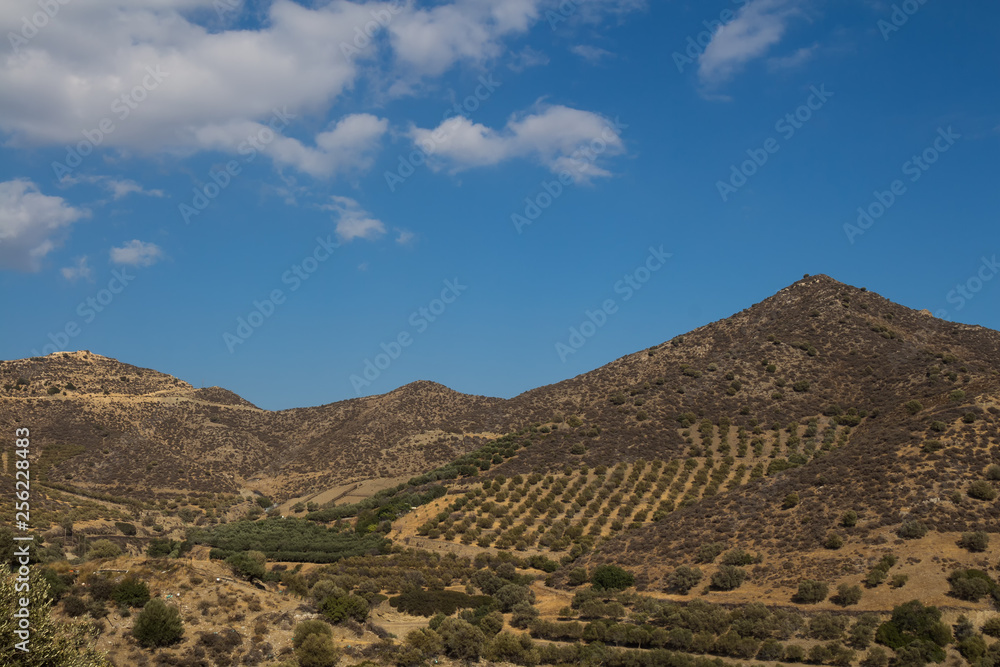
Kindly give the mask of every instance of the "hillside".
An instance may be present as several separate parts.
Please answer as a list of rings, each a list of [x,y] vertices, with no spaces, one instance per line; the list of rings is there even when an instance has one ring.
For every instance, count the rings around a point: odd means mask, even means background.
[[[42,530],[37,557],[69,591],[57,614],[111,619],[96,644],[118,664],[143,664],[152,651],[160,664],[298,664],[305,656],[291,636],[309,620],[336,627],[330,640],[350,664],[422,665],[432,660],[485,658],[499,664],[586,664],[721,667],[744,662],[883,667],[943,662],[992,667],[1000,660],[1000,631],[998,570],[1000,506],[1000,332],[945,322],[824,276],[807,277],[746,310],[590,372],[507,400],[463,395],[431,382],[415,382],[387,394],[280,412],[265,412],[224,388],[199,389],[169,376],[82,351],[0,364],[0,424],[32,429],[32,524]],[[178,571],[178,607],[190,632],[170,649],[143,650],[125,630],[128,609],[110,610],[102,597],[140,577],[165,596],[165,573]],[[13,459],[5,453],[2,470],[12,489]]]

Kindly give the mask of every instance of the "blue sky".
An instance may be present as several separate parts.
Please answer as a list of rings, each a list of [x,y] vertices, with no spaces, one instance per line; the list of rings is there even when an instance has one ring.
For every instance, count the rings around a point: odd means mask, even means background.
[[[999,235],[1000,61],[995,40],[1000,7],[983,3],[759,0],[688,2],[510,0],[390,3],[139,0],[51,3],[16,0],[0,8],[0,136],[0,281],[6,322],[0,333],[0,358],[13,359],[65,349],[87,349],[203,385],[222,385],[269,409],[311,405],[387,391],[422,378],[465,392],[506,397],[581,373],[747,307],[808,273],[822,273],[949,319],[1000,329]]]

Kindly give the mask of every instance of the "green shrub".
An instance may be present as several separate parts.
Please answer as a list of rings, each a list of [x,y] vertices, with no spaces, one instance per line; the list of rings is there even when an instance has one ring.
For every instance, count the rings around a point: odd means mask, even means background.
[[[919,521],[908,521],[903,523],[897,532],[898,536],[904,539],[918,539],[924,537],[928,531],[928,529],[926,525]]]
[[[982,552],[986,551],[989,545],[989,535],[983,531],[975,531],[973,532],[967,532],[963,533],[958,541],[958,546],[972,552]]]
[[[148,587],[144,582],[132,577],[127,577],[117,584],[112,591],[111,596],[114,601],[120,606],[125,607],[144,607],[150,600],[150,593]]]
[[[799,583],[797,591],[792,600],[797,603],[804,604],[814,604],[825,600],[829,591],[829,586],[825,583],[813,580],[804,580]]]
[[[985,571],[974,569],[960,569],[952,572],[948,578],[951,595],[959,599],[971,601],[977,601],[988,595],[998,596],[998,585]]]
[[[625,570],[617,566],[605,564],[597,567],[591,575],[591,582],[595,588],[607,590],[618,590],[628,588],[634,584],[634,576]]]
[[[911,415],[915,415],[920,412],[923,408],[922,404],[915,400],[911,400],[905,404],[905,408],[907,412]]]
[[[810,388],[810,382],[802,380],[804,381],[798,381],[794,383],[793,388],[794,392],[807,392]]]
[[[861,588],[857,586],[852,586],[845,584],[840,584],[835,595],[830,599],[836,604],[843,606],[850,606],[855,605],[861,600],[862,594]]]
[[[86,554],[87,559],[90,560],[105,558],[114,558],[120,556],[122,552],[120,548],[114,543],[106,539],[99,539],[90,544]]]
[[[793,492],[786,495],[782,505],[783,509],[789,509],[794,507],[798,505],[800,499],[798,493]]]
[[[699,548],[695,558],[696,562],[701,563],[711,563],[723,552],[724,547],[721,543],[713,542],[702,544]]]
[[[1000,465],[992,464],[987,468],[986,473],[986,479],[992,481],[1000,481]]]
[[[262,552],[256,551],[248,551],[234,554],[226,558],[226,563],[230,565],[235,575],[251,580],[255,578],[260,579],[264,577],[266,571],[265,567],[266,561],[266,557]]]
[[[739,588],[745,580],[747,576],[746,571],[742,568],[730,565],[721,565],[717,571],[710,577],[710,585],[713,590],[730,591]]]
[[[333,630],[329,624],[317,619],[311,619],[300,622],[295,628],[293,634],[293,647],[298,648],[308,636],[315,634],[331,637],[333,636]]]
[[[141,613],[137,616],[132,629],[132,634],[141,645],[148,647],[166,646],[175,643],[180,640],[183,635],[183,625],[179,610],[159,599],[153,599],[146,603]]]
[[[332,636],[318,633],[313,633],[306,636],[294,652],[299,667],[333,667],[340,660],[340,650],[335,646]]]
[[[666,590],[673,593],[686,594],[702,580],[703,574],[699,568],[694,568],[686,566],[679,566],[666,578]]]
[[[844,538],[837,533],[831,532],[827,536],[824,542],[824,547],[828,549],[835,550],[842,548],[844,544]]]
[[[984,480],[977,480],[969,485],[967,492],[968,496],[977,500],[990,501],[996,500],[997,492],[989,482]]]
[[[854,527],[857,525],[858,515],[854,510],[846,510],[841,517],[841,526],[848,528]]]
[[[1000,638],[1000,616],[994,616],[986,621],[981,628],[983,634],[996,638]]]
[[[135,525],[130,523],[122,522],[115,522],[116,528],[124,535],[129,536],[133,536],[137,534],[137,529]]]
[[[336,625],[350,619],[362,623],[366,621],[369,613],[369,604],[364,598],[351,594],[342,596],[332,595],[324,599],[320,606],[320,610],[326,618]]]

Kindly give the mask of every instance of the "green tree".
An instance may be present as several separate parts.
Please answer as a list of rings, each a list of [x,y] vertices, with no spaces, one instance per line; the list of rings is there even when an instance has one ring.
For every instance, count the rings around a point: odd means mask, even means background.
[[[734,590],[740,587],[746,578],[747,574],[745,570],[739,567],[728,565],[721,565],[717,571],[710,577],[710,584],[712,588],[716,590],[727,591]]]
[[[117,584],[114,588],[111,595],[112,599],[120,606],[133,607],[142,607],[150,601],[150,595],[148,587],[144,582],[133,577],[127,577]]]
[[[793,597],[793,602],[804,604],[814,604],[825,600],[829,591],[828,584],[821,582],[809,579],[800,581],[797,592]]]
[[[293,648],[298,648],[309,635],[316,634],[332,637],[333,633],[332,629],[329,624],[317,619],[311,619],[300,622],[295,628],[293,634]]]
[[[52,602],[47,582],[36,569],[29,574],[29,590],[17,591],[17,574],[0,565],[0,609],[4,610],[0,615],[0,634],[4,639],[0,644],[0,665],[23,665],[27,667],[113,667],[105,655],[94,648],[89,624],[55,622],[51,617]],[[30,633],[27,653],[18,649],[17,643],[26,639],[18,636],[20,620],[17,616],[22,598],[28,599],[28,618]]]
[[[673,593],[686,594],[702,580],[703,574],[699,568],[694,568],[686,566],[679,566],[667,577],[666,584],[666,590]]]
[[[255,578],[259,579],[264,577],[266,570],[266,558],[265,554],[259,551],[247,551],[230,555],[226,560],[236,575],[251,580]]]
[[[132,634],[141,645],[148,647],[167,646],[180,640],[183,635],[183,625],[180,614],[177,608],[166,604],[162,599],[152,599],[144,606],[143,610],[137,617],[133,626]]]
[[[634,584],[634,576],[625,570],[617,566],[605,564],[596,567],[591,577],[591,582],[595,588],[607,590],[619,590],[627,588]]]
[[[333,667],[340,660],[340,653],[333,642],[332,636],[319,633],[311,633],[306,636],[294,652],[300,667]]]

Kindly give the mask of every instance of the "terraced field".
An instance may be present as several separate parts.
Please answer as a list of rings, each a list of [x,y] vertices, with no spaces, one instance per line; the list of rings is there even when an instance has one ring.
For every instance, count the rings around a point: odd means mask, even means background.
[[[660,520],[675,509],[738,487],[753,478],[774,474],[804,464],[847,443],[852,427],[864,417],[851,410],[841,415],[818,416],[803,423],[773,424],[767,429],[751,420],[751,428],[733,428],[725,417],[716,424],[706,419],[693,426],[688,415],[678,415],[679,431],[690,447],[685,459],[621,462],[614,466],[567,467],[559,474],[498,475],[477,483],[460,482],[452,487],[448,496],[417,510],[417,520],[407,520],[417,536],[478,547],[563,553],[573,559],[608,537]]]

